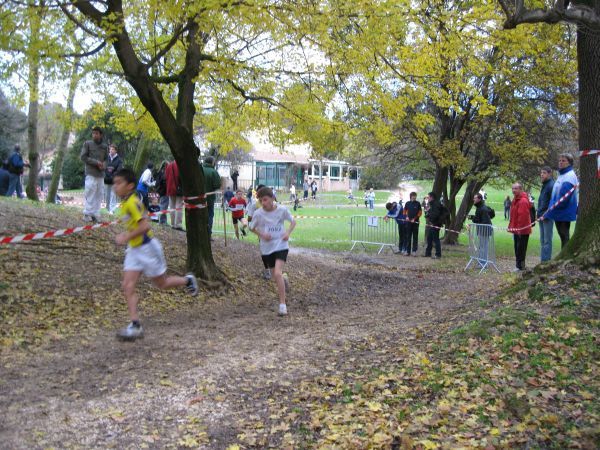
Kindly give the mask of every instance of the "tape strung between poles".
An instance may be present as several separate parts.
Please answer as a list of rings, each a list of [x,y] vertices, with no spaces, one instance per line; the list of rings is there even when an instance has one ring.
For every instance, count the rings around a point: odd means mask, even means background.
[[[120,223],[120,220],[109,222],[101,222],[96,224],[49,231],[11,236],[0,237],[0,245],[27,242],[37,240],[70,235],[81,232],[101,228],[105,228]],[[545,216],[576,191],[580,184],[574,186],[555,203],[549,207],[545,213],[530,224],[526,226],[518,228],[506,228],[493,226],[494,229],[511,232],[520,231],[532,227],[536,222],[544,220]],[[214,191],[200,196],[190,197],[184,197],[184,207],[163,210],[156,212],[147,214],[147,218],[186,209],[199,209],[206,208],[207,204],[192,204],[185,202],[185,199],[201,199],[207,195],[211,195],[222,191]],[[464,232],[447,229],[435,225],[425,224],[426,227],[442,230],[459,234],[468,234]],[[300,216],[294,218],[317,218],[321,219],[326,218],[330,219],[337,218],[345,218],[345,216]],[[406,219],[401,219],[402,222],[420,224]]]

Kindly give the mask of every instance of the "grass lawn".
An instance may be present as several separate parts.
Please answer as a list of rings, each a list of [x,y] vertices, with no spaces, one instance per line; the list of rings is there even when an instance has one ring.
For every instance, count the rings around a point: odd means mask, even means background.
[[[293,246],[341,251],[348,251],[352,245],[350,239],[350,218],[354,215],[370,215],[362,200],[362,192],[356,192],[358,207],[352,206],[343,191],[320,194],[320,199],[316,204],[312,202],[303,203],[303,207],[292,213],[297,217],[298,224],[292,235],[291,242]],[[503,206],[504,198],[510,193],[510,189],[500,189],[489,187],[485,190],[489,198],[486,203],[497,212],[493,224],[498,227],[508,227],[508,220],[504,219]],[[514,257],[512,234],[502,230],[497,230],[495,234],[496,254],[501,257]],[[383,217],[386,213],[384,204],[395,193],[387,191],[376,191],[376,207],[373,215]],[[529,240],[528,255],[533,256],[539,255],[540,251],[539,231],[536,226]],[[428,181],[410,181],[409,183],[420,188],[417,199],[421,200],[431,185]],[[217,210],[215,214],[214,231],[223,233],[223,217],[222,210]],[[556,255],[560,250],[560,239],[555,231],[553,243],[553,254]],[[233,232],[230,214],[226,214],[228,235]],[[424,225],[422,222],[419,233],[420,247],[424,237]],[[468,244],[467,235],[461,235],[459,241],[463,246]],[[246,239],[257,240],[256,236],[252,236]],[[377,250],[378,246],[372,246],[373,251]],[[318,218],[323,216],[336,218]]]

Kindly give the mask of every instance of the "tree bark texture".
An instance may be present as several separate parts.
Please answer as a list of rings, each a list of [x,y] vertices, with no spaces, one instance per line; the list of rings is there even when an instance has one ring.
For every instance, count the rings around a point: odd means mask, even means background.
[[[66,151],[72,124],[73,109],[74,97],[79,80],[79,76],[77,74],[77,64],[74,63],[72,70],[67,99],[63,127],[54,162],[54,166],[46,200],[47,203],[55,203],[55,200],[60,180],[64,158]]]
[[[600,149],[600,69],[600,34],[591,32],[585,28],[579,28],[577,35],[577,46],[579,81],[579,150]],[[580,163],[580,176],[579,203],[578,216],[574,234],[558,257],[562,259],[581,258],[591,258],[594,265],[600,265],[600,180],[597,176],[597,161],[598,155],[581,156]]]
[[[472,180],[467,185],[464,196],[456,213],[451,217],[449,229],[458,231],[462,230],[468,214],[473,205],[473,198],[475,194],[479,192],[487,180],[481,181],[476,181]],[[446,232],[444,239],[444,244],[453,245],[457,244],[459,235],[456,233]],[[456,204],[454,198],[454,204]]]
[[[37,192],[37,183],[40,166],[37,132],[38,128],[38,112],[39,106],[38,102],[39,78],[39,59],[31,57],[29,61],[28,73],[29,102],[27,132],[28,138],[28,159],[30,164],[28,181],[26,188],[26,193],[28,198],[35,201],[39,200]]]

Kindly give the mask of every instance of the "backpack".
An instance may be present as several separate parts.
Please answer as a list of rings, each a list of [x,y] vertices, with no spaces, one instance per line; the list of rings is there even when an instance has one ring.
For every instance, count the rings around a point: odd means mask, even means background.
[[[489,207],[486,207],[488,208],[488,214],[490,218],[490,219],[494,219],[495,215],[495,211],[493,208]]]

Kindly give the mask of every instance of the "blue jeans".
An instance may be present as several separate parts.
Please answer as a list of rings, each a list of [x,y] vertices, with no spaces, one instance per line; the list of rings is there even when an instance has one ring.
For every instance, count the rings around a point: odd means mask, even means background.
[[[12,197],[12,196],[16,191],[17,197],[18,198],[22,198],[22,188],[20,179],[20,175],[9,173],[9,184],[8,189],[6,195],[8,197]]]
[[[553,220],[549,219],[545,219],[539,222],[539,226],[541,243],[541,262],[549,261],[552,257],[552,251],[553,229],[554,224]]]
[[[374,200],[372,199],[368,199],[369,210],[370,209],[372,212],[374,209]]]

